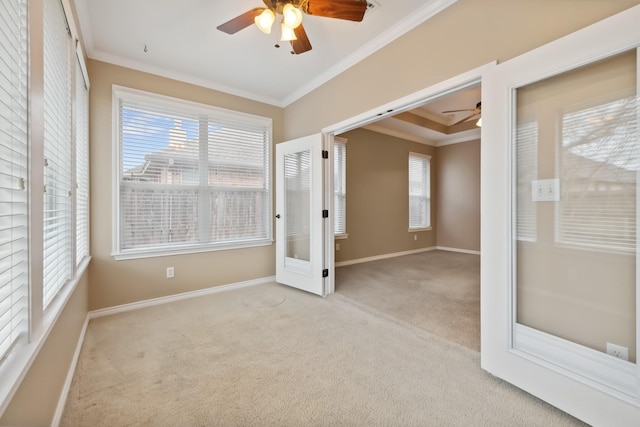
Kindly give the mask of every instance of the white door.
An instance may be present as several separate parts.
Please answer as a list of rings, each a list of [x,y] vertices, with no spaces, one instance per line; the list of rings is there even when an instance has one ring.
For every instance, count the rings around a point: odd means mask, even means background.
[[[323,216],[323,134],[316,134],[276,145],[276,281],[319,295],[325,296],[324,275],[324,251],[323,234],[326,220]]]
[[[640,324],[638,313],[640,298],[637,227],[640,202],[638,181],[640,176],[639,89],[640,5],[615,16],[501,64],[483,76],[482,167],[481,365],[484,369],[593,425],[640,425],[640,371],[637,360]]]

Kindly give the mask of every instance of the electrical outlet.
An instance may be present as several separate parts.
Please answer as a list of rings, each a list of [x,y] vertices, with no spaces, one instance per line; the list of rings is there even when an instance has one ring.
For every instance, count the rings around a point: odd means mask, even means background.
[[[414,241],[417,241],[417,237],[418,238],[416,233],[415,235],[414,233]]]
[[[336,243],[336,251],[340,251],[340,243]]]
[[[166,277],[169,278],[173,278],[175,273],[174,268],[175,267],[167,267],[166,270]]]
[[[629,359],[629,351],[627,347],[625,347],[618,345],[610,343],[606,343],[606,350],[607,354],[614,356],[614,357],[628,361]]]

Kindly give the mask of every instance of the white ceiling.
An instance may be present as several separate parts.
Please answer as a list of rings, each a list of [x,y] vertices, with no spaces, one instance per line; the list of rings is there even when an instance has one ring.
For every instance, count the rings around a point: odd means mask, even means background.
[[[283,107],[294,101],[450,5],[457,0],[368,0],[376,6],[367,12],[362,22],[358,22],[304,15],[303,24],[314,49],[299,55],[291,55],[288,43],[276,50],[276,31],[266,36],[254,24],[231,36],[218,30],[217,26],[255,7],[265,6],[261,0],[75,0],[88,57],[197,84],[252,99]]]
[[[303,23],[313,49],[300,55],[292,55],[287,42],[278,49],[273,46],[277,41],[275,32],[268,36],[252,25],[232,35],[216,30],[217,26],[253,8],[265,6],[261,0],[75,0],[79,21],[88,57],[95,59],[191,83],[281,107],[285,107],[458,0],[367,0],[375,6],[366,13],[362,23],[304,15]],[[478,138],[480,133],[466,135],[458,134],[448,135],[391,118],[370,126],[386,133],[436,145],[449,141]],[[412,112],[444,124],[465,116],[448,117],[441,114],[444,110],[474,107],[479,100],[479,87],[475,93],[463,92],[449,96]]]

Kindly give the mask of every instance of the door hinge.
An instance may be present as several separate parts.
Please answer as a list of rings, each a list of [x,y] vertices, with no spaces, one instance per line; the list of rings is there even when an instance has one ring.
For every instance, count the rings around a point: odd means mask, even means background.
[[[329,273],[328,269],[324,269],[322,273],[322,277],[324,278],[328,277]]]
[[[326,150],[322,150],[322,158],[324,159],[328,159],[328,151]]]
[[[326,209],[322,211],[322,218],[328,218],[329,216],[329,214],[328,209],[327,211]]]

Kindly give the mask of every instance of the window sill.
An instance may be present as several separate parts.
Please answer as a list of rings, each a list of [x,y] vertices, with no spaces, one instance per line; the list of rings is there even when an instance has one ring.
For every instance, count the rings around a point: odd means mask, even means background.
[[[432,227],[428,227],[424,228],[410,228],[409,227],[408,232],[412,233],[414,232],[418,232],[431,231],[432,229]]]
[[[342,234],[335,234],[334,236],[334,240],[338,240],[347,239],[349,235],[346,233]]]
[[[241,249],[265,246],[269,246],[273,244],[273,239],[263,239],[248,242],[211,245],[197,245],[179,246],[168,248],[149,248],[117,252],[111,254],[115,261],[169,256],[190,254]]]

